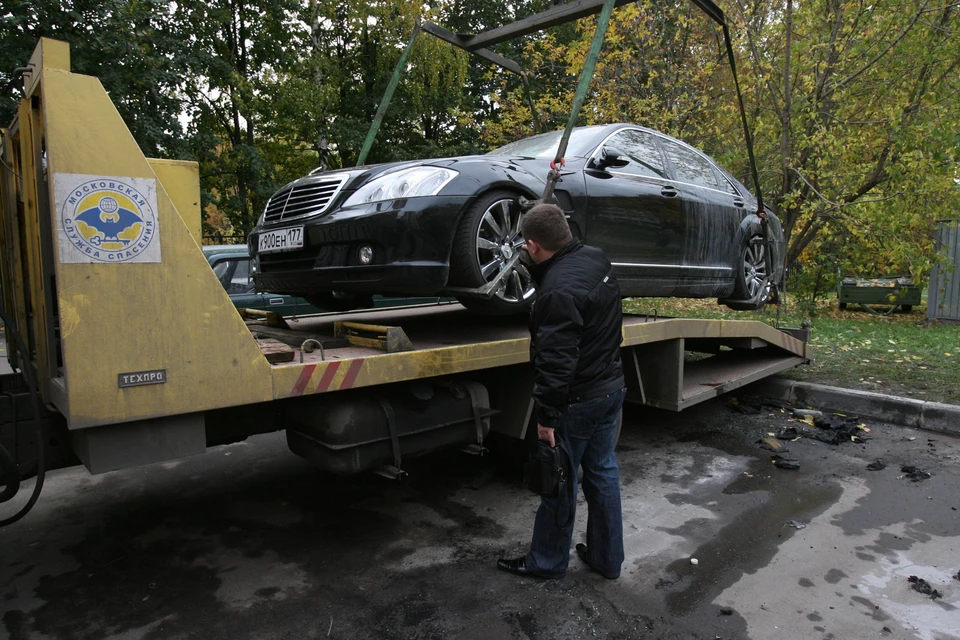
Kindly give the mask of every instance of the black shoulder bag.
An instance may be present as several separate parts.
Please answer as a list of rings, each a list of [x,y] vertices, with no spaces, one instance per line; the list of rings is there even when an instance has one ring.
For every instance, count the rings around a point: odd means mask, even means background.
[[[565,523],[556,522],[559,528],[566,528],[574,519],[574,511],[572,502],[576,479],[572,467],[572,459],[564,442],[558,436],[555,441],[557,447],[552,447],[545,441],[537,439],[536,448],[532,451],[524,469],[524,486],[534,493],[545,497],[563,500],[566,497],[568,517]],[[558,508],[558,519],[560,513]]]

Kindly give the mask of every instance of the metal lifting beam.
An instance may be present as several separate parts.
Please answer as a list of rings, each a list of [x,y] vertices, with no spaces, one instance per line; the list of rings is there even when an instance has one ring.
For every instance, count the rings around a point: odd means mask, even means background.
[[[427,21],[422,24],[421,29],[426,32],[457,47],[462,48],[479,57],[495,64],[506,70],[519,75],[523,75],[523,71],[518,63],[493,52],[485,48],[469,48],[463,45],[464,36],[459,35],[449,31],[432,22]]]
[[[575,0],[563,4],[559,4],[534,15],[475,35],[458,35],[455,45],[468,51],[472,52],[479,48],[491,46],[562,24],[600,13],[607,0]],[[617,7],[632,3],[637,0],[614,0],[614,6]]]

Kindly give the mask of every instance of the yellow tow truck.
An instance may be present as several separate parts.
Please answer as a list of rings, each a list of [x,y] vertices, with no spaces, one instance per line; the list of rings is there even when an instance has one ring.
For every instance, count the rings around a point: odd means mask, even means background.
[[[201,251],[198,165],[145,157],[97,78],[71,73],[69,45],[43,38],[30,59],[18,115],[2,133],[0,179],[0,269],[7,359],[14,372],[0,376],[0,501],[12,498],[22,480],[38,474],[37,493],[45,470],[81,462],[94,474],[203,453],[208,446],[284,429],[292,451],[341,474],[374,470],[396,478],[408,457],[451,445],[481,454],[492,434],[521,442],[530,430],[532,378],[528,362],[528,337],[523,323],[474,317],[457,304],[294,318],[238,313]],[[630,401],[676,411],[807,361],[805,329],[777,329],[757,321],[674,319],[650,315],[624,316],[623,349]],[[102,212],[99,223],[86,224],[83,213],[94,201]]]

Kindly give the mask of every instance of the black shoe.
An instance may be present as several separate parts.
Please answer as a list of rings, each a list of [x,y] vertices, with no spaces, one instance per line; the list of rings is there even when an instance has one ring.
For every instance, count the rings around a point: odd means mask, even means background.
[[[598,573],[607,579],[612,580],[619,578],[619,573],[615,575],[608,575],[601,572],[591,565],[588,560],[588,549],[586,545],[582,543],[576,543],[575,548],[576,552],[581,561],[585,564],[592,570]]]
[[[548,579],[555,579],[562,578],[563,575],[554,576],[537,574],[527,569],[525,561],[525,556],[514,559],[508,559],[502,558],[498,559],[497,564],[498,569],[520,576]]]

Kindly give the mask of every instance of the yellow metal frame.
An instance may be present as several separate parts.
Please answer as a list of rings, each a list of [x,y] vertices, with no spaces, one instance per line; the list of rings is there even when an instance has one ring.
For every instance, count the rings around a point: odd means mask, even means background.
[[[7,159],[19,147],[19,173],[23,176],[22,189],[25,247],[21,247],[25,274],[12,274],[11,281],[28,282],[31,290],[19,295],[18,322],[27,327],[26,306],[31,312],[44,397],[61,411],[72,429],[158,417],[268,400],[274,398],[271,368],[199,250],[199,184],[196,164],[149,160],[142,153],[97,78],[70,73],[68,44],[43,38],[31,59],[33,70],[24,78],[27,91],[16,122],[3,142]],[[161,262],[152,263],[62,263],[60,257],[54,178],[58,173],[155,180]],[[121,388],[119,374],[164,369],[165,383]],[[44,283],[55,282],[57,317],[41,303]],[[50,243],[53,273],[42,267],[41,241]],[[6,173],[5,219],[17,215],[9,206],[12,177]],[[45,149],[46,172],[38,175],[34,167]],[[40,191],[49,206],[41,207]]]

